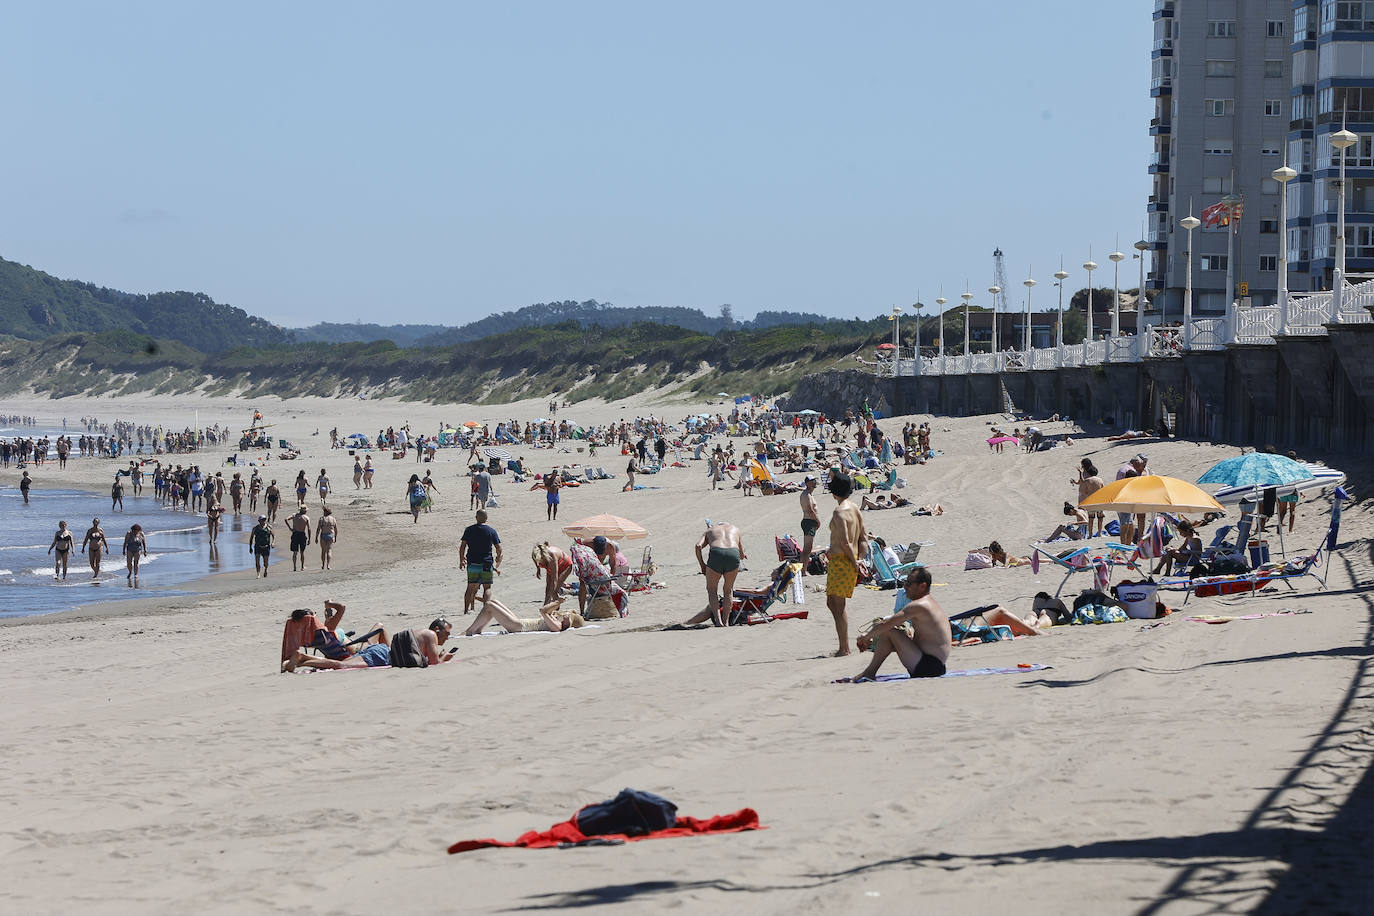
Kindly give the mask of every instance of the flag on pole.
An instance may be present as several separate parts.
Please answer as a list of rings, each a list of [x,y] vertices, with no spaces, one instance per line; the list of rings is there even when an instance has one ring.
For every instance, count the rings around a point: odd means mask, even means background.
[[[1228,195],[1217,203],[1203,210],[1200,217],[1202,225],[1206,227],[1227,227],[1232,219],[1240,219],[1243,214],[1243,197],[1233,197]]]

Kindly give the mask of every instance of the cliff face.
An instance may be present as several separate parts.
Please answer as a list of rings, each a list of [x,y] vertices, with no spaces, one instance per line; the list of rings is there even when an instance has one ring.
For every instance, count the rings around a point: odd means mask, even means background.
[[[846,409],[858,409],[866,400],[876,413],[889,417],[893,415],[894,391],[894,379],[876,376],[872,371],[846,369],[810,374],[802,377],[793,388],[791,394],[778,400],[784,410],[793,411],[808,409],[819,411],[830,417],[842,417]]]

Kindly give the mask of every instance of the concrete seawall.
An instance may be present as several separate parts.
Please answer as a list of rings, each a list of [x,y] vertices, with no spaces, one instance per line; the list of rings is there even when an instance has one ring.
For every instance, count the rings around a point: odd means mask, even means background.
[[[1191,351],[1180,357],[1090,367],[949,376],[881,377],[855,369],[822,373],[803,378],[782,404],[785,410],[816,409],[834,416],[865,401],[887,416],[917,413],[958,416],[1015,411],[1043,418],[1055,413],[1093,422],[1109,420],[1121,429],[1154,427],[1165,414],[1175,415],[1176,435],[1253,446],[1272,444],[1281,449],[1317,448],[1341,452],[1359,452],[1374,448],[1374,324],[1330,325],[1326,336],[1278,337],[1275,345],[1233,345],[1218,351]]]

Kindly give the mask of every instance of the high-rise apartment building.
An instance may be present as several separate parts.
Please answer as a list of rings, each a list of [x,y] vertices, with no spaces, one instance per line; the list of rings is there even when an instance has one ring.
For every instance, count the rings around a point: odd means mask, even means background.
[[[1288,145],[1289,165],[1300,173],[1288,186],[1288,225],[1289,289],[1294,290],[1331,289],[1335,260],[1339,191],[1339,155],[1329,141],[1345,122],[1359,140],[1346,151],[1346,276],[1374,275],[1374,2],[1299,1],[1290,3],[1292,75]]]
[[[1223,312],[1227,299],[1227,279],[1232,279],[1234,297],[1248,296],[1255,306],[1276,301],[1280,227],[1280,185],[1270,175],[1281,164],[1290,126],[1292,0],[1154,0],[1151,92],[1155,106],[1149,129],[1155,146],[1147,169],[1152,177],[1147,238],[1153,253],[1146,287],[1155,291],[1156,312],[1173,319],[1182,316],[1185,286],[1187,234],[1178,223],[1190,211],[1200,218],[1204,209],[1228,198],[1243,202],[1243,215],[1235,222],[1233,241],[1226,226],[1207,226],[1193,231],[1193,312]]]

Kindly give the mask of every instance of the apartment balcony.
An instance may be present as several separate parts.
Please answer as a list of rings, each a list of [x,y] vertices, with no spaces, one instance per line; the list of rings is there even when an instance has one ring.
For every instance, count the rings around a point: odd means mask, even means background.
[[[1152,16],[1152,20],[1166,19],[1170,19],[1174,18],[1175,10],[1175,0],[1155,0]]]
[[[1151,97],[1156,98],[1172,94],[1172,77],[1152,77],[1151,82],[1150,93]]]
[[[1150,157],[1147,169],[1147,172],[1151,174],[1167,174],[1169,171],[1169,153],[1155,152]]]
[[[1154,41],[1151,58],[1169,57],[1173,57],[1174,39],[1170,38],[1161,38]]]
[[[1167,197],[1156,195],[1150,195],[1147,201],[1147,212],[1160,213],[1167,213],[1169,209]]]
[[[1168,118],[1161,118],[1157,117],[1151,119],[1149,123],[1149,134],[1152,136],[1166,136],[1171,134],[1172,121]]]

